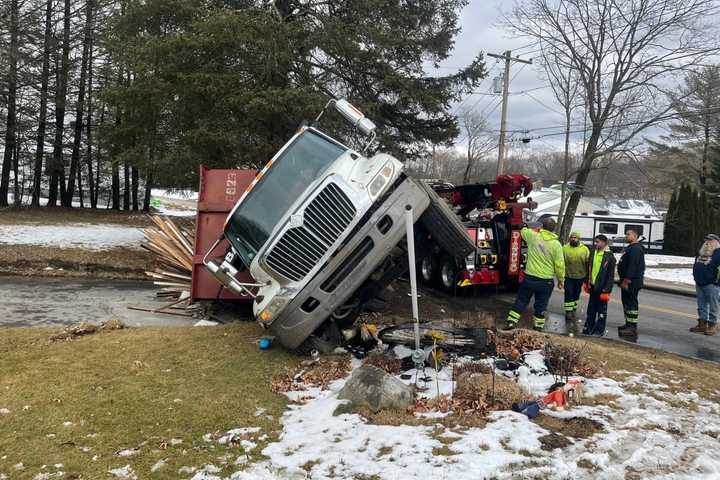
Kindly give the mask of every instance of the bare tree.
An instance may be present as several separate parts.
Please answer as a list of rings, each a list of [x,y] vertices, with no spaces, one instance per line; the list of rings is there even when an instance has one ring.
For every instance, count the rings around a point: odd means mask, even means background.
[[[718,51],[718,44],[712,38],[718,6],[714,0],[522,0],[505,19],[508,27],[517,34],[535,41],[545,50],[554,54],[559,65],[575,72],[580,83],[581,95],[586,99],[589,135],[576,179],[576,188],[570,196],[564,215],[561,237],[567,237],[588,177],[596,160],[610,153],[626,151],[644,129],[667,119],[673,105],[665,100],[673,86],[673,77],[703,63],[709,57]]]
[[[487,119],[476,112],[471,110],[465,110],[461,116],[462,124],[465,134],[467,142],[467,162],[462,180],[465,184],[469,183],[475,169],[476,170],[479,162],[483,157],[494,150],[497,144],[497,140],[487,128]]]
[[[7,80],[7,114],[2,171],[0,178],[0,207],[8,205],[8,195],[10,170],[13,166],[13,160],[17,163],[17,106],[18,74],[19,28],[19,12],[20,8],[18,0],[11,0],[10,5],[10,42],[8,54],[9,60],[9,70]]]
[[[558,52],[554,50],[547,51],[543,49],[540,61],[541,66],[557,101],[563,109],[565,125],[564,156],[563,180],[561,190],[561,199],[558,216],[561,220],[557,227],[558,232],[562,232],[563,216],[567,199],[568,184],[571,174],[570,143],[572,114],[575,108],[579,106],[578,92],[580,87],[575,70],[564,64],[558,56]]]

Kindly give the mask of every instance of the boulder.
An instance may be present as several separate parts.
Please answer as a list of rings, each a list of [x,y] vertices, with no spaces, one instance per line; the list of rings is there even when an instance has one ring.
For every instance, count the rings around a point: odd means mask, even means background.
[[[414,403],[414,397],[412,389],[400,380],[381,369],[372,365],[365,365],[355,370],[338,394],[338,398],[349,400],[352,407],[367,407],[374,413],[387,409],[404,409]]]

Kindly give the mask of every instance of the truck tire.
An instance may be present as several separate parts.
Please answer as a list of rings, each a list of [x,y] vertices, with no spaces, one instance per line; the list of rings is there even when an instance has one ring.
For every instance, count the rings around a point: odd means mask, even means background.
[[[426,285],[431,285],[435,278],[437,274],[437,260],[434,255],[430,252],[422,257],[418,263],[417,268],[418,275],[422,283]]]
[[[321,354],[327,354],[332,353],[335,349],[341,345],[341,340],[342,336],[336,324],[331,319],[324,323],[311,335],[300,344],[294,351],[303,356],[310,356],[314,350]]]
[[[475,247],[465,228],[456,215],[443,199],[429,186],[422,182],[416,182],[423,188],[430,198],[431,202],[427,209],[420,218],[420,222],[432,235],[433,240],[439,244],[446,252],[454,258],[459,259],[464,258],[473,251]]]
[[[452,257],[448,255],[444,255],[441,259],[438,265],[436,281],[441,290],[450,293],[454,292],[456,286],[458,269],[456,260]]]

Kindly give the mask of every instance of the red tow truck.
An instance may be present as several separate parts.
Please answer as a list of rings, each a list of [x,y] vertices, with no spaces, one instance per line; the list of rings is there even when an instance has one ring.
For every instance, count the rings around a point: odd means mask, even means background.
[[[496,182],[456,186],[445,182],[429,181],[429,185],[448,202],[465,226],[476,247],[465,259],[457,259],[443,253],[441,248],[433,243],[431,233],[423,244],[425,248],[419,258],[418,272],[423,283],[437,286],[446,292],[455,292],[459,288],[481,285],[501,285],[510,290],[515,289],[521,280],[526,259],[526,250],[519,235],[523,224],[523,210],[536,208],[536,204],[530,199],[520,203],[521,198],[528,196],[532,190],[532,182],[529,177],[519,174],[497,176]]]

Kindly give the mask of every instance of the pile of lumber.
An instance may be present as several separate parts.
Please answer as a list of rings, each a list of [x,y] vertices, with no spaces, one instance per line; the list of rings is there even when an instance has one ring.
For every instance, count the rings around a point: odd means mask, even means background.
[[[145,274],[154,279],[154,284],[160,288],[157,294],[159,297],[172,298],[186,297],[182,292],[190,292],[192,276],[192,260],[194,248],[194,231],[179,226],[167,217],[150,216],[156,226],[144,229],[145,238],[141,246],[156,255],[158,267],[152,272],[146,270]]]

